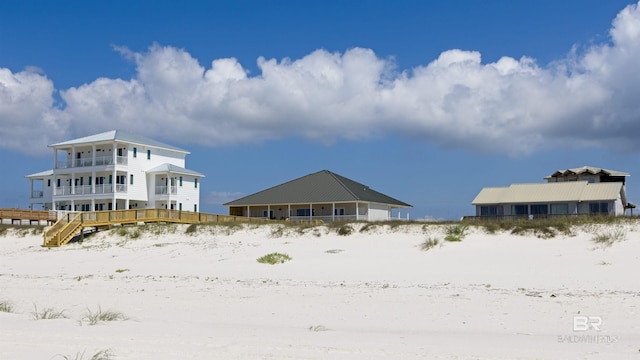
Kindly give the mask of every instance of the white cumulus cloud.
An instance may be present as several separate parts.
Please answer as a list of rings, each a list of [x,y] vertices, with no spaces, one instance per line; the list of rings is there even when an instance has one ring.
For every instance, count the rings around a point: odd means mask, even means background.
[[[480,52],[453,49],[442,52],[437,59],[412,69],[397,70],[392,59],[378,57],[372,49],[353,48],[340,53],[317,50],[299,59],[257,59],[259,74],[252,75],[234,58],[215,59],[205,66],[183,49],[154,44],[146,52],[136,53],[122,47],[115,49],[136,63],[136,74],[131,80],[100,78],[92,82],[60,91],[64,106],[54,107],[52,97],[55,90],[51,81],[40,73],[27,71],[15,74],[0,68],[0,127],[3,137],[12,134],[12,141],[2,142],[2,147],[22,150],[21,141],[46,141],[56,136],[58,140],[118,128],[170,140],[174,143],[222,146],[298,137],[329,144],[339,139],[363,139],[392,135],[475,151],[498,152],[518,156],[556,145],[610,147],[638,150],[637,134],[640,130],[640,60],[640,9],[635,3],[623,9],[613,21],[608,41],[579,51],[569,49],[566,57],[543,67],[530,57],[516,58],[504,57],[493,63],[483,63]]]

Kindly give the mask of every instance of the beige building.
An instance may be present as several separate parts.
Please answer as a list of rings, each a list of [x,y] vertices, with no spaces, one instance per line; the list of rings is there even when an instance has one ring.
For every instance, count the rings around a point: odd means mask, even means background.
[[[545,183],[514,184],[506,187],[486,187],[481,190],[472,203],[476,208],[476,217],[508,217],[512,216],[533,217],[545,217],[559,215],[599,214],[616,215],[624,215],[627,209],[633,209],[635,206],[627,201],[625,182],[626,177],[631,175],[624,172],[586,166],[582,167],[557,171],[545,178]]]

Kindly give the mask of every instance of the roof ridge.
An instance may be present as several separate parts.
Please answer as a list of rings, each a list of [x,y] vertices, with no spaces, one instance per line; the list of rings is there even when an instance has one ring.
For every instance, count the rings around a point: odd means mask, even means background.
[[[338,177],[344,178],[344,177],[338,174],[332,172],[328,170],[322,170],[330,174],[343,188],[357,200],[361,200],[359,196],[358,196],[340,179]],[[362,185],[366,187],[368,187],[368,186],[361,184]],[[354,182],[356,181],[350,180]]]

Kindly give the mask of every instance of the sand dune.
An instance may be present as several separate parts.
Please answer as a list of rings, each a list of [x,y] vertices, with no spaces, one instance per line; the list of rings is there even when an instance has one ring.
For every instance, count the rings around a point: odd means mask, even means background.
[[[11,230],[0,238],[0,302],[13,304],[13,312],[0,312],[0,359],[88,359],[98,351],[109,350],[111,359],[632,359],[640,358],[640,222],[613,226],[592,226],[572,230],[572,234],[543,239],[532,234],[515,235],[505,232],[489,234],[481,228],[470,228],[461,242],[444,242],[445,225],[373,226],[361,232],[362,224],[353,224],[355,232],[342,237],[333,229],[320,227],[303,230],[273,226],[245,226],[238,228],[201,226],[189,233],[186,226],[152,226],[139,233],[137,228],[105,231],[86,238],[84,242],[53,249],[41,248],[42,236]],[[89,324],[86,317],[101,310],[126,315],[127,319]],[[616,231],[624,236],[609,248],[593,242],[594,234]],[[257,263],[256,259],[272,252],[287,253],[293,260],[275,265]],[[68,318],[39,320],[33,318],[36,307],[40,312],[47,308],[64,313]],[[428,237],[442,243],[424,252],[420,246]]]

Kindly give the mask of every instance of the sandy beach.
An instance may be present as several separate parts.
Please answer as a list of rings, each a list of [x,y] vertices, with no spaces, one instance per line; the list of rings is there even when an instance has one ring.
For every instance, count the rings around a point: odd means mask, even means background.
[[[0,236],[0,302],[11,305],[11,312],[0,312],[0,359],[88,359],[102,351],[112,359],[605,359],[640,359],[640,221],[618,225],[596,225],[574,228],[571,233],[542,238],[532,233],[515,235],[505,230],[490,234],[482,227],[470,227],[461,242],[444,241],[447,225],[413,223],[399,226],[352,224],[353,233],[342,236],[334,229],[322,226],[302,230],[281,225],[203,226],[172,225],[118,228],[93,234],[82,242],[51,249],[41,247],[43,235],[12,229]],[[255,259],[273,252],[288,254],[292,260],[274,265],[260,263]],[[89,324],[89,317],[101,311],[119,313],[124,319]],[[594,235],[616,233],[624,235],[609,247],[593,242]],[[66,318],[36,320],[33,315],[46,309],[65,314]],[[420,246],[428,239],[439,239],[439,244],[425,251]]]

